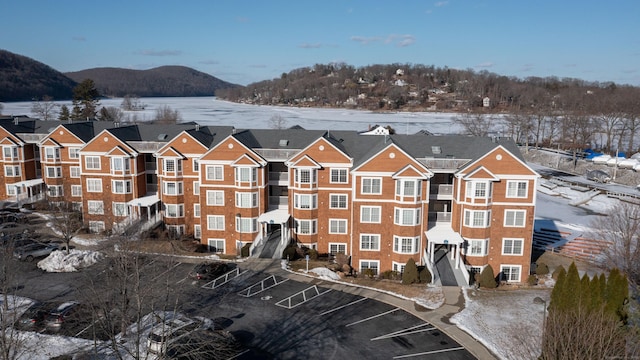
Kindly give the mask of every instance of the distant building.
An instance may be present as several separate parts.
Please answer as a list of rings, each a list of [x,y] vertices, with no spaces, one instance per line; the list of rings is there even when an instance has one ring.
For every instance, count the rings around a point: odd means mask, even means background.
[[[482,102],[483,106],[483,107],[488,108],[491,106],[491,101],[489,97],[484,97]]]

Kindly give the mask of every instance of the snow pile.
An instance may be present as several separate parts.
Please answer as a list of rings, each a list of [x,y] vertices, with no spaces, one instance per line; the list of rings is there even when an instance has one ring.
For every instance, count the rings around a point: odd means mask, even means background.
[[[335,281],[340,280],[340,279],[339,275],[327,268],[319,267],[309,270],[309,271],[318,275],[319,278],[325,280],[330,280]]]
[[[475,290],[468,288],[462,288],[465,299],[465,309],[451,317],[451,322],[468,333],[483,344],[501,359],[537,359],[540,352],[543,316],[543,305],[533,302],[536,297],[543,298],[548,305],[550,294],[550,290],[529,290],[507,291]]]
[[[67,255],[66,251],[54,251],[46,258],[38,262],[37,266],[41,269],[47,272],[74,272],[92,265],[99,261],[103,258],[103,254],[99,252],[83,250],[78,250],[72,249]]]
[[[429,309],[436,309],[443,305],[445,301],[445,297],[441,286],[437,286],[427,285],[427,286],[423,293],[420,296],[411,298],[416,304]]]

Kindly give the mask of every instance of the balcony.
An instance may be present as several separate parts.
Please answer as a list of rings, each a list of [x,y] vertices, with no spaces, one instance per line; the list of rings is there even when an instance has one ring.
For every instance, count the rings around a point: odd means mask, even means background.
[[[271,184],[278,185],[287,185],[288,183],[288,173],[284,172],[272,172],[270,173],[269,174],[269,181]]]
[[[451,200],[453,197],[453,184],[431,184],[430,189],[430,199],[447,200]]]
[[[470,161],[469,159],[436,158],[426,158],[419,160],[430,169],[436,171],[444,171],[449,172],[454,171],[458,169]]]
[[[285,161],[289,159],[295,155],[301,150],[297,149],[252,149],[257,153],[265,159],[270,162],[280,162]]]
[[[157,170],[157,164],[154,160],[153,162],[145,162],[145,170],[149,171],[153,171]]]
[[[281,208],[287,208],[288,206],[288,197],[286,196],[269,196],[269,207],[270,209]]]
[[[435,223],[433,222],[440,223],[451,223],[452,217],[452,213],[450,212],[429,212],[428,215],[428,220],[430,224]]]

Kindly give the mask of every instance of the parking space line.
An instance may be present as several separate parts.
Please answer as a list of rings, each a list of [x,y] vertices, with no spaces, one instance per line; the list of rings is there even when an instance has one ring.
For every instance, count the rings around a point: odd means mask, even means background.
[[[249,349],[246,350],[241,352],[233,356],[228,358],[227,360],[232,360],[237,358],[249,352],[251,350]]]
[[[240,268],[236,267],[235,269],[228,272],[220,276],[212,281],[205,284],[200,287],[205,288],[215,289],[244,274],[248,272],[247,270],[240,272]]]
[[[464,350],[464,347],[455,347],[457,348],[452,348],[437,350],[426,352],[411,354],[402,355],[398,356],[394,356],[393,359],[401,359],[419,356],[429,355],[447,352],[453,351]]]
[[[289,280],[287,277],[279,282],[275,275],[272,275],[238,292],[239,295],[246,297],[251,297],[262,292],[281,284]],[[261,286],[258,291],[252,293],[253,287]],[[270,283],[271,280],[274,283]],[[265,283],[267,285],[265,288]],[[243,293],[246,291],[246,294]]]
[[[415,330],[426,326],[430,326],[432,324],[426,323],[404,329],[400,330],[374,338],[370,339],[372,341],[380,340],[382,339],[386,339],[398,336],[402,336],[421,332],[435,330],[436,328],[434,327],[430,327],[425,329]]]
[[[179,262],[175,264],[170,268],[157,276],[150,281],[154,281],[168,273],[177,267],[181,265]]]
[[[394,308],[396,309],[393,309],[383,313],[369,317],[347,325],[345,326],[347,327],[359,324],[360,323],[377,318],[394,312],[400,310],[399,308]]]
[[[324,312],[318,315],[319,316],[327,315],[328,314],[333,312],[355,304],[368,299],[369,298],[363,297],[362,298],[347,304],[341,306]]]
[[[327,289],[325,292],[320,292],[317,286],[315,285],[310,287],[292,295],[291,296],[280,301],[276,303],[276,305],[290,309],[294,308],[317,297],[327,293],[331,291],[331,289]],[[299,303],[292,304],[292,299],[302,294],[302,301],[298,302]],[[307,291],[311,293],[310,295],[307,295]]]

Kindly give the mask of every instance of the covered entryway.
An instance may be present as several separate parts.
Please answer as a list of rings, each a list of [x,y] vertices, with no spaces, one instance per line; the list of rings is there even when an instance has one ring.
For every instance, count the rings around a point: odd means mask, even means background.
[[[443,286],[457,286],[469,284],[469,275],[464,266],[461,266],[461,257],[460,253],[461,249],[464,244],[464,240],[459,233],[455,232],[451,227],[449,223],[441,223],[434,226],[425,233],[428,241],[427,251],[427,261],[429,261],[433,269],[439,273],[435,276]]]
[[[43,179],[39,178],[19,182],[12,185],[15,193],[16,198],[16,202],[21,205],[28,203],[32,203],[44,199],[45,192],[44,189],[44,183]]]
[[[251,256],[257,256],[263,258],[280,258],[283,250],[288,244],[291,238],[290,217],[287,209],[275,209],[260,215],[258,219],[260,226],[260,230],[259,235],[255,242],[251,245],[250,252]]]

